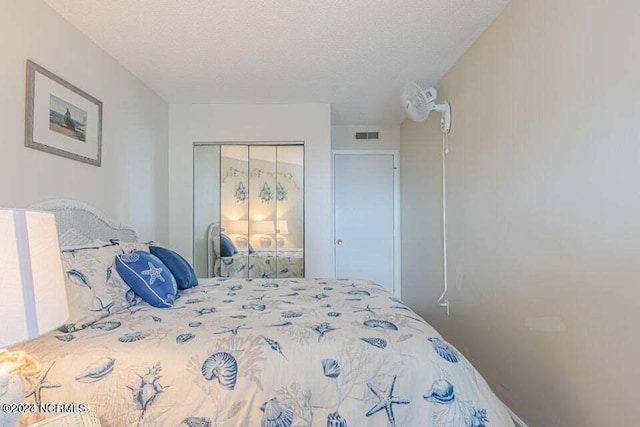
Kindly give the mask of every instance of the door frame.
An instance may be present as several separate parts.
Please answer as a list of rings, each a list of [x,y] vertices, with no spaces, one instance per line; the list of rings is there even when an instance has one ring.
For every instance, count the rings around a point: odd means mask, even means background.
[[[393,296],[401,300],[401,236],[400,187],[400,170],[399,159],[400,155],[399,150],[332,150],[331,175],[332,209],[331,225],[332,233],[332,257],[334,277],[337,277],[336,248],[336,212],[335,189],[335,158],[339,155],[393,155],[394,173],[394,228],[393,232],[394,236],[394,249],[393,272],[394,281],[393,288]]]

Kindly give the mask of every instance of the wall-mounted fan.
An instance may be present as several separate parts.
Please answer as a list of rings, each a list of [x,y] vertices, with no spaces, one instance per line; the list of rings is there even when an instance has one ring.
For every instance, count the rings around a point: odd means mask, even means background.
[[[410,119],[417,122],[421,122],[426,120],[431,112],[434,111],[441,113],[441,129],[443,133],[449,133],[451,126],[451,109],[449,103],[446,101],[440,104],[436,104],[437,92],[436,88],[430,88],[424,89],[418,84],[414,82],[410,82],[405,85],[402,92],[402,97],[403,105]]]
[[[431,88],[423,89],[418,83],[412,82],[406,84],[403,89],[402,94],[403,107],[411,120],[418,122],[422,122],[426,120],[432,111],[441,112],[441,131],[443,132],[442,151],[442,217],[443,239],[443,291],[438,300],[438,304],[446,310],[447,315],[449,315],[450,309],[450,304],[446,297],[448,290],[447,239],[446,190],[446,157],[449,151],[448,148],[447,135],[450,131],[451,127],[451,109],[447,100],[440,104],[436,104],[437,92],[436,88]]]

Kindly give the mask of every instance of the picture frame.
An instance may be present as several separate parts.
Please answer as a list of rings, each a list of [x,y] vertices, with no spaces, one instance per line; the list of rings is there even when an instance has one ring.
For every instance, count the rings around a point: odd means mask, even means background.
[[[26,77],[25,140],[24,146],[100,167],[102,146],[102,102],[39,65],[27,59]]]

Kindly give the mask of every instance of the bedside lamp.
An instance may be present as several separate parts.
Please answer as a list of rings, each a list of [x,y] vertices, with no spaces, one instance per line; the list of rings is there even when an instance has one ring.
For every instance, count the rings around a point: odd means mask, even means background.
[[[12,345],[35,338],[62,325],[69,317],[63,269],[61,259],[55,218],[52,213],[22,210],[0,209],[0,295],[0,316],[4,325],[11,325],[0,329],[0,402],[23,402],[24,386],[18,375],[33,375],[39,372],[39,364],[25,352],[1,350]],[[0,425],[14,425],[20,414],[0,413]]]
[[[254,221],[249,225],[251,226],[250,233],[257,235],[262,235],[260,238],[260,245],[261,249],[270,249],[272,242],[271,236],[275,234],[275,227],[273,221]]]
[[[248,242],[247,238],[249,223],[247,220],[228,221],[225,226],[229,236],[234,236],[236,246],[240,249],[246,249],[248,246]]]
[[[278,220],[276,223],[276,233],[278,234],[277,239],[277,248],[283,248],[285,245],[285,241],[284,237],[279,236],[289,234],[288,227],[288,222],[285,220]]]

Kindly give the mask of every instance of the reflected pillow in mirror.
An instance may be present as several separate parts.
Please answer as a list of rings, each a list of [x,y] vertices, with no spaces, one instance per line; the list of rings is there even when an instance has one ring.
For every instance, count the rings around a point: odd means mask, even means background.
[[[220,239],[220,253],[221,257],[230,257],[238,253],[237,249],[229,237],[225,234],[221,232]]]

